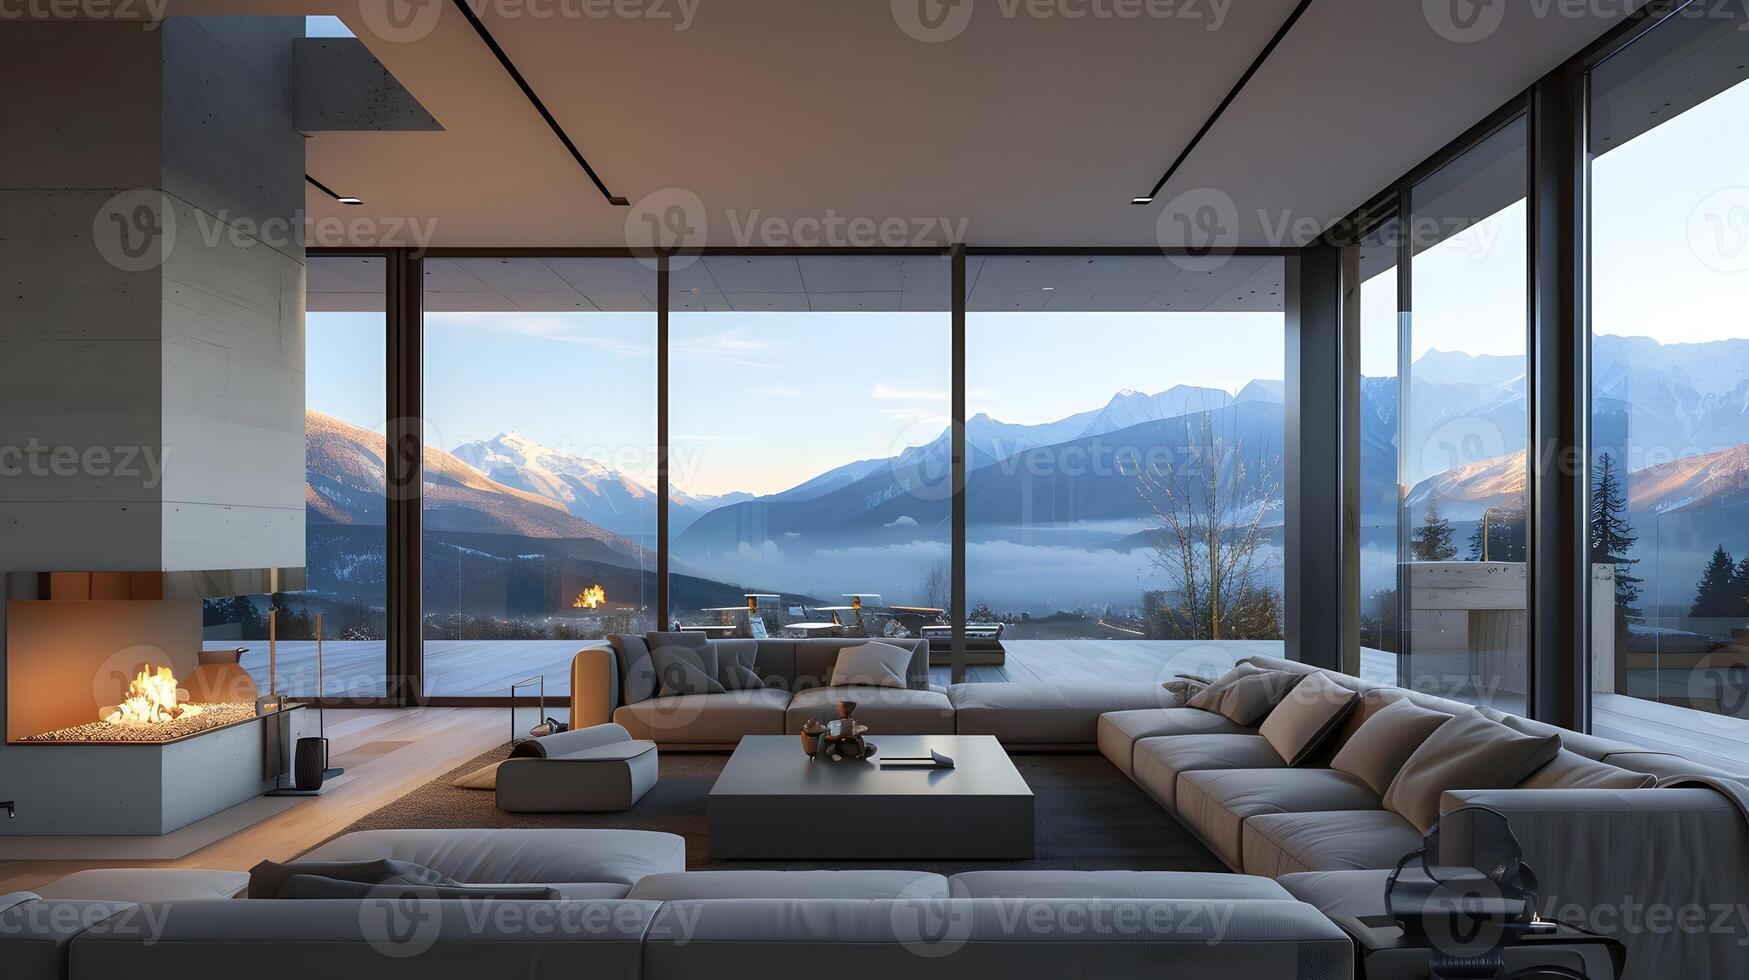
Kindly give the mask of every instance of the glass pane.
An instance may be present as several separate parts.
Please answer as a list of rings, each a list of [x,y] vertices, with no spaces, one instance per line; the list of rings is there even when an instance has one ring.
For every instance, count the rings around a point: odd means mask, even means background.
[[[1749,463],[1749,326],[1742,317],[1749,290],[1749,37],[1743,10],[1718,7],[1707,17],[1672,17],[1594,70],[1591,88],[1591,443],[1589,449],[1593,731],[1672,750],[1736,769],[1749,749],[1749,524],[1743,518],[1744,470]]]
[[[671,599],[674,627],[718,635],[877,636],[911,637],[941,631],[949,601],[950,513],[948,446],[951,346],[948,260],[938,257],[856,256],[699,257],[673,267],[670,331]]]
[[[543,674],[548,697],[568,695],[570,661],[581,643],[618,632],[642,632],[654,626],[655,462],[655,276],[652,268],[634,259],[520,258],[516,259],[435,259],[425,262],[425,443],[423,497],[424,692],[431,696],[508,696],[514,682]]]
[[[1406,488],[1399,526],[1399,549],[1405,565],[1403,679],[1416,689],[1523,713],[1527,678],[1526,459],[1528,420],[1525,397],[1527,318],[1526,124],[1520,117],[1412,188],[1410,222],[1412,293],[1407,345],[1411,361],[1401,386],[1399,481]]]
[[[1360,428],[1358,445],[1361,651],[1354,666],[1360,675],[1382,683],[1396,683],[1398,675],[1397,655],[1401,649],[1401,603],[1398,554],[1402,494],[1398,479],[1399,361],[1402,352],[1398,278],[1401,223],[1393,217],[1358,246],[1360,290]]]
[[[321,636],[321,694],[330,697],[383,697],[386,692],[386,570],[384,438],[386,336],[384,259],[376,257],[310,257],[306,267],[305,373],[306,377],[306,589],[298,593],[207,600],[205,607],[204,645],[210,652],[247,647],[240,660],[262,694],[276,688],[269,678],[268,612],[277,609],[277,658],[272,673],[280,693],[308,697],[318,693],[317,635]]]
[[[1036,256],[972,258],[968,266],[967,364],[969,469],[967,492],[968,629],[974,636],[1000,634],[1010,678],[1150,681],[1180,672],[1222,671],[1247,650],[1281,654],[1284,326],[1280,259]]]

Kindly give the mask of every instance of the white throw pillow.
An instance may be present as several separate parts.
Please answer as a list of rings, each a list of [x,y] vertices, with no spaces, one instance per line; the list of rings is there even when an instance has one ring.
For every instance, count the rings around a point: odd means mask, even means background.
[[[879,642],[871,642],[842,648],[836,658],[829,686],[871,686],[906,689],[905,675],[912,657],[912,653],[896,646]]]

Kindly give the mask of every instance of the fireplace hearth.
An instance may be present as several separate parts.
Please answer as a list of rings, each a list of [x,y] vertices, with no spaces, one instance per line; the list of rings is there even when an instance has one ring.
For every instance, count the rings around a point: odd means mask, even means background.
[[[70,743],[155,743],[172,742],[256,718],[256,707],[252,704],[226,703],[205,704],[187,703],[188,707],[198,709],[173,720],[143,724],[127,724],[102,720],[23,737],[17,741],[30,743],[45,742]]]

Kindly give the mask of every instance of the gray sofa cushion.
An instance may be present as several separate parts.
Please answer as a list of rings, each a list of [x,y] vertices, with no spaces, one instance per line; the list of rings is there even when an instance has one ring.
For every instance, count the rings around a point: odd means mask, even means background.
[[[1139,741],[1135,746],[1133,778],[1160,803],[1170,809],[1175,809],[1178,778],[1181,772],[1206,769],[1285,768],[1285,763],[1262,736],[1254,734],[1200,734],[1149,738]]]
[[[859,686],[906,689],[906,678],[911,652],[881,641],[872,640],[841,648],[834,662],[828,684],[834,687]]]
[[[299,861],[341,861],[386,858],[414,862],[469,884],[528,883],[551,885],[570,895],[578,892],[563,885],[579,883],[601,883],[617,886],[621,894],[644,875],[684,870],[685,840],[677,835],[658,832],[610,829],[420,829],[360,831],[343,835],[303,855]]]
[[[653,903],[610,901],[575,903],[495,903],[483,914],[481,902],[400,899],[392,902],[257,900],[177,903],[147,907],[158,928],[128,927],[113,918],[74,939],[71,954],[77,978],[158,978],[243,975],[277,978],[371,978],[375,980],[481,980],[485,978],[640,980],[642,939],[658,907]]]
[[[1451,715],[1422,707],[1405,699],[1391,702],[1374,711],[1330,762],[1330,767],[1357,777],[1382,796],[1411,754],[1439,727],[1451,719]]]
[[[141,906],[125,903],[38,899],[30,893],[13,893],[0,897],[0,976],[8,980],[67,980],[70,948],[77,937],[111,917],[122,917],[138,934],[149,934],[153,924],[141,912]],[[113,975],[140,977],[136,970]],[[227,902],[206,904],[244,904]]]
[[[825,722],[837,717],[836,703],[841,700],[857,701],[854,717],[870,727],[869,738],[877,743],[879,734],[949,735],[954,733],[955,715],[948,696],[938,692],[887,688],[852,687],[848,688],[814,688],[797,693],[785,711],[784,732],[793,734],[800,732],[805,721],[811,718]]]
[[[616,658],[620,685],[620,704],[629,704],[639,702],[655,696],[659,683],[647,643],[643,636],[614,634],[608,638]]]
[[[1555,758],[1519,784],[1517,788],[1532,789],[1635,789],[1653,787],[1657,778],[1649,774],[1635,772],[1592,760],[1562,747]]]
[[[689,631],[653,631],[644,634],[644,638],[652,652],[657,648],[677,646],[700,651],[708,650],[712,645],[710,639],[703,632]]]
[[[767,688],[759,690],[726,692],[718,694],[655,698],[616,709],[613,718],[635,738],[651,740],[659,744],[734,745],[744,736],[752,734],[775,735],[784,733],[785,713],[790,701],[789,693],[780,689]]]
[[[1240,663],[1190,698],[1186,706],[1220,713],[1240,725],[1252,726],[1260,722],[1306,675],[1287,671],[1260,668],[1248,663]]]
[[[956,711],[956,729],[959,734],[990,734],[1006,745],[1097,745],[1099,720],[1104,713],[1132,709],[1161,708],[1174,704],[1173,696],[1153,683],[1118,683],[1078,682],[1062,683],[1003,682],[957,684],[947,690]]]
[[[38,888],[37,893],[44,899],[140,903],[175,901],[230,899],[244,892],[249,883],[249,874],[245,872],[198,868],[114,868],[77,871]]]
[[[1135,744],[1145,738],[1189,734],[1256,734],[1256,730],[1236,724],[1218,713],[1185,707],[1167,707],[1107,712],[1099,716],[1096,727],[1096,743],[1102,754],[1126,775],[1133,775],[1133,757]]]
[[[947,898],[948,880],[939,874],[904,870],[732,870],[687,872],[647,876],[634,886],[627,898],[636,900],[659,901],[716,899],[886,899],[901,898],[918,899]]]
[[[1312,905],[1327,915],[1362,917],[1386,914],[1385,890],[1390,871],[1385,869],[1293,873],[1276,880],[1295,898]]]
[[[968,977],[1097,977],[1101,980],[1159,980],[1164,977],[1294,977],[1303,980],[1348,980],[1354,973],[1353,945],[1339,928],[1306,904],[1282,900],[1230,901],[1163,900],[1114,906],[1112,899],[1045,899],[1020,902],[993,898],[910,901],[879,900],[715,901],[663,903],[643,948],[645,980],[696,980],[700,977],[798,977],[824,974],[845,980],[903,977],[907,980],[964,980]],[[1146,928],[1101,925],[1146,922]]]
[[[754,639],[722,639],[713,642],[718,661],[717,678],[725,690],[756,690],[767,686],[763,678],[758,672],[758,653],[759,641]]]
[[[1339,686],[1321,674],[1306,676],[1272,709],[1259,727],[1259,731],[1292,767],[1300,765],[1311,755],[1355,706],[1359,696],[1358,692]]]
[[[718,679],[718,658],[715,648],[706,643],[702,648],[680,645],[651,646],[651,659],[659,684],[657,696],[661,698],[724,693],[725,687]]]
[[[1245,873],[1276,877],[1293,872],[1390,868],[1405,855],[1422,847],[1422,834],[1405,819],[1387,810],[1262,814],[1250,817],[1243,823],[1241,848]]]
[[[1424,833],[1440,818],[1440,796],[1448,790],[1510,788],[1555,758],[1561,747],[1560,735],[1526,735],[1472,712],[1444,723],[1411,754],[1383,796],[1384,806],[1404,817]]]
[[[1302,812],[1379,809],[1382,805],[1378,795],[1356,777],[1330,769],[1299,768],[1295,769],[1243,769],[1187,771],[1179,774],[1176,794],[1178,819],[1197,834],[1230,868],[1242,869],[1242,824],[1247,818],[1264,813]]]
[[[1155,899],[1246,900],[1270,900],[1290,897],[1282,887],[1268,878],[1218,873],[1114,870],[1106,871],[1021,870],[964,872],[948,880],[949,892],[956,898],[1098,899],[1141,900]]]

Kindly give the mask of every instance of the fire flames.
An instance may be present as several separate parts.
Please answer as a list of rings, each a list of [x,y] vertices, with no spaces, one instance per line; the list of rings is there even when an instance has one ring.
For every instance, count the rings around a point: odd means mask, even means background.
[[[186,702],[186,692],[179,690],[173,671],[168,667],[153,668],[147,665],[134,677],[121,704],[100,714],[100,720],[110,723],[131,726],[158,725],[192,717],[201,713],[201,705]]]
[[[597,584],[589,587],[578,594],[572,605],[577,608],[595,609],[606,602],[606,595],[603,586]]]

